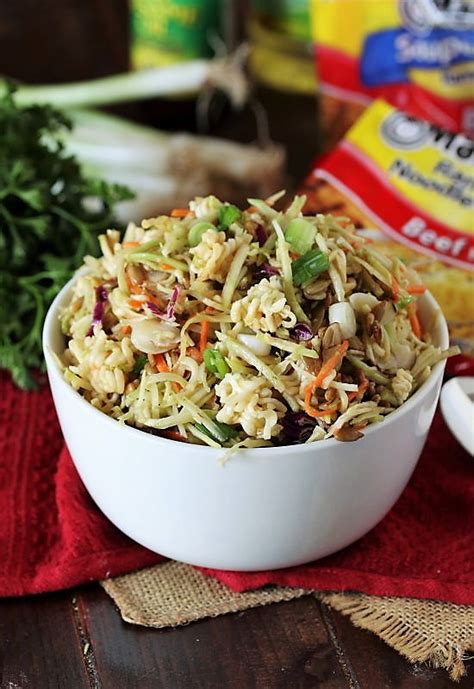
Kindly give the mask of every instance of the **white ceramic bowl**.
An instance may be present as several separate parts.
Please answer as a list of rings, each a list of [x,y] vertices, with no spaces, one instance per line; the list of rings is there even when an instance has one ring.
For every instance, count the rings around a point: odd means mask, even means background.
[[[160,438],[120,424],[95,409],[65,382],[51,352],[61,353],[65,344],[57,319],[60,308],[67,303],[71,288],[70,282],[56,298],[48,313],[44,327],[43,342],[49,378],[60,423],[73,460],[86,487],[98,506],[117,527],[137,542],[169,558],[213,568],[251,571],[287,567],[315,560],[347,546],[373,528],[393,506],[410,478],[421,452],[435,411],[444,369],[444,362],[437,365],[428,381],[398,410],[367,430],[364,437],[356,442],[344,443],[331,439],[307,445],[252,449],[239,452],[223,466],[219,462],[222,451]],[[425,294],[420,301],[420,312],[423,323],[432,323],[434,313],[439,312],[433,336],[437,345],[448,347],[448,330],[432,295]]]

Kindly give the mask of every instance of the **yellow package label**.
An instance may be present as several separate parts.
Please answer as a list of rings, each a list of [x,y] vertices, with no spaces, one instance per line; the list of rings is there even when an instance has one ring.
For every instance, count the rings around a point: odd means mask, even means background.
[[[474,84],[474,12],[472,8],[454,9],[454,3],[444,3],[443,10],[432,0],[312,0],[312,21],[318,71],[322,92],[349,102],[366,103],[381,96],[393,105],[454,131],[474,132],[474,106],[472,100]]]
[[[353,155],[362,154],[362,160],[366,165],[375,166],[379,178],[390,180],[391,190],[398,190],[404,201],[409,201],[418,209],[430,214],[436,209],[436,219],[454,229],[474,234],[474,142],[463,135],[444,131],[428,123],[396,110],[383,101],[377,101],[364,114],[348,133],[345,141],[354,146]]]

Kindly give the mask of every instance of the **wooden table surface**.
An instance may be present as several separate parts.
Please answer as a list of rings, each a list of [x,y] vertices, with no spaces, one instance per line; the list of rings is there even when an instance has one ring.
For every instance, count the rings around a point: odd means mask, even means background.
[[[411,665],[371,633],[356,629],[349,620],[311,597],[200,621],[176,629],[158,630],[132,626],[122,621],[113,603],[97,584],[77,590],[26,598],[22,600],[4,600],[0,605],[0,689],[447,689],[451,688],[472,689],[474,682],[474,667],[459,684],[451,682],[444,671]]]
[[[114,605],[98,584],[66,592],[0,601],[0,689],[333,689],[474,689],[474,666],[471,661],[469,676],[454,685],[444,671],[411,665],[372,634],[355,628],[348,620],[311,597],[193,623],[177,629],[151,630],[124,623]],[[98,76],[127,68],[127,0],[64,0],[60,4],[53,0],[17,0],[13,3],[0,3],[0,73],[35,82],[69,80]],[[289,185],[295,187],[307,170],[318,146],[315,103],[312,98],[280,95],[260,88],[257,95],[269,112],[272,137],[288,147]],[[176,118],[169,105],[145,104],[124,109],[140,119],[178,128],[190,123],[191,108],[181,108]],[[212,133],[246,141],[254,139],[255,129],[250,111],[229,116],[213,125]]]

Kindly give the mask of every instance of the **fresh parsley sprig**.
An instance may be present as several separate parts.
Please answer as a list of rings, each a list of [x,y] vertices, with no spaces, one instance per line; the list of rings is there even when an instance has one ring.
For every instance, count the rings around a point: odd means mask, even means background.
[[[45,105],[16,106],[14,87],[9,87],[0,97],[0,367],[9,370],[16,384],[29,390],[36,386],[35,370],[42,369],[41,331],[46,312],[54,297],[80,264],[85,254],[96,254],[98,249],[97,236],[113,225],[113,210],[115,203],[134,196],[125,187],[86,177],[76,159],[65,152],[61,134],[72,127],[67,117],[52,107]]]

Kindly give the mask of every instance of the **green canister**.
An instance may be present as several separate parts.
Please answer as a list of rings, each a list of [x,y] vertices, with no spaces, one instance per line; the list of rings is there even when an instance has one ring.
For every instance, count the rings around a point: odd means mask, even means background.
[[[213,52],[211,45],[213,36],[220,35],[220,6],[227,4],[216,0],[131,0],[131,54],[132,68],[137,69],[154,66],[167,65],[182,61],[211,56]]]
[[[311,29],[309,0],[250,0],[251,11],[247,25],[251,48],[250,63],[252,73],[259,82],[279,91],[313,95],[316,91],[316,77],[311,36]]]

